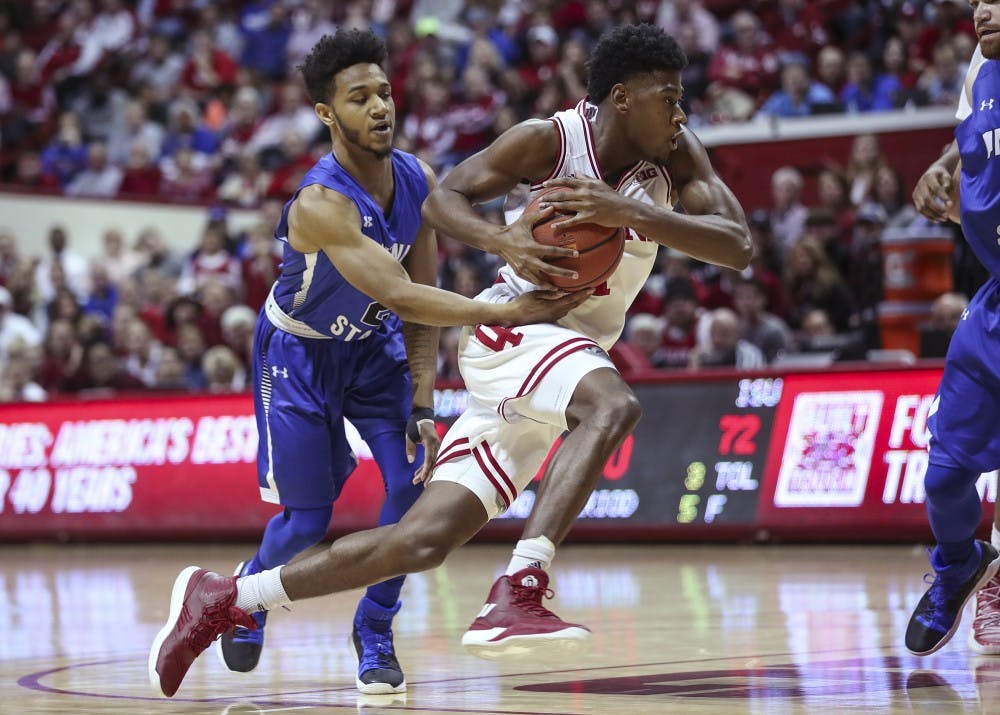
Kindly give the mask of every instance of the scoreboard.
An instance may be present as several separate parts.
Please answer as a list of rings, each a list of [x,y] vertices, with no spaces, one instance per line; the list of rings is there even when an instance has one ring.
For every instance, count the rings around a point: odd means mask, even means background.
[[[916,368],[898,370],[836,371],[743,377],[735,373],[673,376],[632,385],[644,411],[639,425],[607,462],[597,485],[580,515],[573,535],[586,538],[785,538],[836,540],[925,538],[929,533],[924,505],[923,477],[927,467],[928,417],[932,413],[940,368]],[[61,539],[256,538],[276,506],[260,502],[256,478],[257,437],[249,395],[144,396],[140,398],[0,406],[0,540]],[[332,532],[340,533],[374,525],[384,494],[381,478],[366,446],[348,425],[359,465],[338,501]],[[487,527],[486,536],[515,533],[531,510],[540,473],[503,516]],[[463,389],[440,389],[435,394],[440,433],[464,411],[469,397]],[[997,473],[984,473],[977,483],[984,505],[983,525],[988,525],[996,499]]]

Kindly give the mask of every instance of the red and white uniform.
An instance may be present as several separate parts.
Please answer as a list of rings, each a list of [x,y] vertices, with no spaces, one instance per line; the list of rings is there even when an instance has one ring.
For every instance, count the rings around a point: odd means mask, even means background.
[[[459,348],[459,366],[470,395],[469,407],[445,435],[433,479],[460,482],[479,496],[491,518],[504,511],[535,475],[556,438],[567,429],[565,411],[579,382],[590,371],[601,368],[615,369],[606,353],[621,334],[629,307],[651,273],[659,246],[629,229],[623,256],[618,268],[593,296],[555,324],[532,325],[509,329],[487,326],[464,329]],[[595,108],[582,102],[575,109],[559,112],[550,119],[561,134],[560,154],[548,178],[571,176],[601,179],[591,123]],[[641,161],[623,174],[615,189],[632,199],[670,208],[671,182],[664,168]],[[537,288],[504,265],[498,282],[477,296],[477,300],[500,303]],[[520,207],[507,211],[508,223],[516,219],[530,199],[542,189],[536,183]]]

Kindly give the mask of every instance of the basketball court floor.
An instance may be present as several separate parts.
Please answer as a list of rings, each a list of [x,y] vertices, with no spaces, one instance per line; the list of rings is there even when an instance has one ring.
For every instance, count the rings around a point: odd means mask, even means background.
[[[397,649],[410,687],[405,696],[359,696],[354,687],[354,661],[345,645],[358,593],[350,593],[294,604],[292,610],[272,613],[265,652],[257,672],[247,675],[226,672],[213,650],[200,657],[173,700],[156,698],[148,686],[146,660],[149,644],[165,618],[171,584],[178,570],[193,563],[226,572],[249,553],[250,546],[90,546],[0,546],[0,713],[419,713],[535,715],[626,714],[1000,713],[1000,658],[976,658],[965,647],[969,616],[953,641],[936,655],[921,660],[906,654],[901,638],[911,609],[925,587],[920,578],[929,567],[922,549],[907,547],[723,546],[567,546],[559,552],[553,571],[556,596],[550,605],[565,618],[589,625],[595,633],[590,653],[561,662],[487,662],[465,654],[458,641],[510,553],[508,547],[475,545],[462,548],[441,569],[409,577],[395,629]]]

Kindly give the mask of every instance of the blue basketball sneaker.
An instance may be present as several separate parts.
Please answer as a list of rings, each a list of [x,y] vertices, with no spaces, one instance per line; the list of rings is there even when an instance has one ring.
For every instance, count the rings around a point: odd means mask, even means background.
[[[230,670],[236,672],[251,672],[258,664],[262,650],[264,638],[264,631],[267,615],[266,610],[250,614],[257,625],[256,630],[238,627],[226,632],[220,637],[218,652],[223,663]],[[234,575],[238,577],[245,576],[260,572],[261,568],[255,557],[248,562],[241,562],[236,568]]]
[[[354,618],[351,642],[358,664],[356,684],[359,691],[366,694],[385,694],[406,692],[406,685],[404,675],[395,654],[391,627],[393,618],[402,605],[399,601],[391,608],[385,608],[366,596],[361,599]]]
[[[989,543],[977,539],[978,560],[971,572],[959,572],[954,564],[941,569],[935,567],[936,577],[915,608],[906,630],[905,645],[913,655],[924,656],[936,652],[948,642],[958,628],[963,609],[967,601],[995,575],[1000,567],[1000,553]]]

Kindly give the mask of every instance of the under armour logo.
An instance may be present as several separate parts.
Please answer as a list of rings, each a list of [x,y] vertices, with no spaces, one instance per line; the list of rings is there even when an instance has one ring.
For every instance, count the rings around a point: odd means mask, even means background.
[[[278,366],[272,366],[272,373],[274,377],[282,376],[284,378],[288,379],[288,372],[287,367],[283,367],[279,368]]]
[[[366,214],[363,218],[363,228],[371,228],[373,225],[373,217]]]
[[[984,111],[984,110],[988,109],[992,110],[993,108],[994,99],[992,98],[986,100],[982,100],[980,107],[980,111]]]

